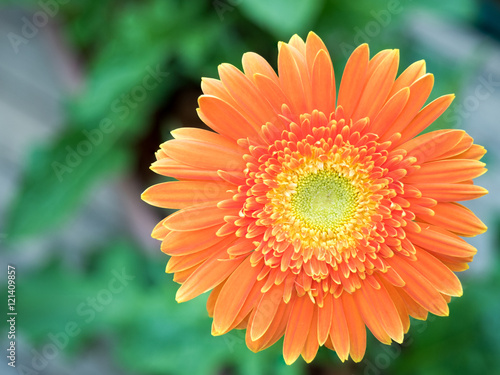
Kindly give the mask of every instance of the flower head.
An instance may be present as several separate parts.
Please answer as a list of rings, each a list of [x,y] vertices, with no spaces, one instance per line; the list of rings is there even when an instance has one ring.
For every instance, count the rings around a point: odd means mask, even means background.
[[[181,285],[176,298],[182,303],[212,289],[206,306],[213,319],[212,333],[219,336],[235,328],[246,328],[246,343],[252,351],[265,349],[284,336],[283,352],[286,363],[292,363],[301,355],[310,363],[321,345],[336,351],[341,360],[361,361],[366,347],[366,326],[381,343],[401,342],[410,325],[409,316],[426,320],[428,312],[447,316],[450,297],[462,295],[461,283],[453,272],[465,270],[477,250],[460,237],[482,234],[487,228],[471,211],[456,202],[484,196],[486,190],[473,184],[472,179],[487,171],[479,160],[486,151],[462,130],[439,130],[417,136],[447,109],[455,96],[446,94],[423,107],[433,87],[433,75],[426,74],[423,60],[413,64],[397,77],[399,54],[397,50],[383,50],[370,59],[368,44],[360,45],[348,59],[337,96],[333,66],[327,49],[317,34],[309,33],[306,43],[297,36],[279,46],[278,75],[264,59],[253,52],[243,55],[243,72],[228,64],[219,65],[220,80],[203,79],[198,115],[215,132],[185,127],[172,132],[174,139],[163,143],[151,168],[157,173],[180,180],[155,185],[145,191],[142,199],[156,206],[181,209],[160,222],[151,235],[163,241],[161,249],[171,257],[166,268]]]

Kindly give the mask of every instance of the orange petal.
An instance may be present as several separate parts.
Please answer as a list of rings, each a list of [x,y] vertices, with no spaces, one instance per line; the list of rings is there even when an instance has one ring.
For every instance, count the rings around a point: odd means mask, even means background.
[[[317,56],[320,51],[324,51],[331,63],[330,55],[326,46],[318,35],[311,31],[308,34],[306,42],[306,56],[307,64],[309,68],[309,72],[312,77],[313,73],[312,67],[313,69],[314,62]]]
[[[419,304],[402,289],[397,287],[397,291],[403,301],[410,316],[414,317],[416,319],[422,320],[426,320],[428,316],[428,311],[423,307]]]
[[[462,130],[454,130],[448,129],[446,130],[438,130],[421,135],[397,147],[407,151],[407,156],[412,156],[417,158],[419,163],[423,163],[427,161],[438,159],[446,152],[455,148],[467,134]]]
[[[225,283],[225,281],[223,281],[213,289],[209,296],[207,300],[207,304],[206,304],[208,314],[212,319],[213,315],[216,302],[221,290]]]
[[[230,260],[220,260],[214,257],[214,258],[208,260],[204,263],[193,273],[192,273],[178,290],[176,294],[176,302],[184,302],[196,297],[201,294],[215,287],[227,278],[242,262],[241,258]]]
[[[385,280],[381,277],[377,277],[377,279],[385,288],[396,308],[398,312],[403,328],[404,333],[408,332],[410,325],[410,321],[408,311],[405,303],[401,296],[398,292],[395,286]]]
[[[379,278],[383,279],[389,283],[395,286],[400,287],[404,286],[404,281],[397,273],[393,268],[388,268],[386,272],[385,273],[381,273],[379,274]]]
[[[452,156],[452,158],[463,159],[469,159],[480,160],[486,153],[486,149],[482,146],[474,144],[470,146],[470,148],[459,154],[454,156]]]
[[[410,263],[414,263],[408,259],[404,259],[396,254],[394,257],[384,259],[388,264],[396,270],[406,283],[402,289],[420,305],[435,315],[443,316],[447,316],[449,313],[448,305],[441,295],[430,282],[417,271]]]
[[[485,164],[476,160],[456,159],[447,159],[423,163],[418,170],[404,177],[403,182],[406,183],[416,183],[420,182],[431,183],[455,183],[475,178],[485,173],[486,169],[484,168]]]
[[[224,216],[234,214],[234,210],[225,210],[217,208],[217,206],[213,204],[200,204],[202,205],[193,206],[179,210],[167,218],[164,224],[168,229],[175,231],[193,231],[208,228],[220,224],[221,226],[225,223]]]
[[[262,296],[256,308],[251,321],[250,332],[251,341],[256,341],[262,337],[269,328],[283,299],[284,282],[282,284],[275,286],[265,293]]]
[[[413,83],[426,74],[426,64],[424,60],[420,60],[412,64],[398,77],[394,83],[390,93],[389,92],[389,97],[391,97],[403,88],[406,87],[410,87]]]
[[[454,183],[420,183],[412,185],[419,190],[422,194],[424,196],[434,199],[439,202],[449,202],[470,200],[478,198],[488,193],[488,191],[480,186],[467,184]]]
[[[254,285],[250,291],[241,308],[233,322],[227,330],[228,331],[235,329],[250,329],[249,322],[250,317],[252,312],[256,307],[260,300],[262,295],[261,289],[265,281],[260,281],[256,281]],[[214,329],[213,335],[216,335],[220,332],[215,330],[215,326],[213,324],[212,328]]]
[[[251,338],[250,333],[250,329],[247,329],[246,336],[246,343],[249,349],[255,352],[262,350],[270,346],[275,343],[278,339],[282,337],[286,328],[291,309],[291,305],[285,303],[281,301],[275,314],[270,323],[269,327],[262,336],[258,339],[254,341]],[[250,318],[250,322],[252,322],[254,312]]]
[[[304,91],[306,95],[306,99],[310,100],[311,96],[310,75],[310,67],[307,66],[306,48],[305,42],[297,35],[294,35],[290,40],[288,46],[292,55],[296,62],[299,69],[302,81],[304,85]],[[308,112],[312,112],[311,108]]]
[[[245,152],[245,149],[240,148],[236,145],[234,141],[230,139],[212,131],[207,130],[198,128],[182,127],[183,128],[178,128],[171,131],[172,136],[176,139],[186,139],[215,144],[221,147],[226,148],[233,150],[237,153]]]
[[[275,122],[278,117],[276,113],[265,99],[260,94],[257,88],[248,77],[235,67],[229,64],[221,64],[218,70],[222,82],[231,95],[241,107],[241,114],[252,122],[254,128],[260,130],[261,126],[269,122]]]
[[[227,249],[227,253],[232,257],[235,257],[247,254],[253,251],[256,247],[254,243],[253,239],[249,239],[245,238],[241,237],[243,238],[238,238],[232,246]]]
[[[160,240],[164,240],[164,239],[171,231],[164,226],[163,223],[165,222],[166,218],[165,218],[156,225],[152,232],[151,237]]]
[[[292,364],[299,356],[304,346],[311,326],[311,322],[313,315],[313,311],[315,306],[309,298],[310,297],[306,295],[302,297],[296,297],[289,302],[293,304],[286,330],[283,348],[283,354],[285,361],[288,365]]]
[[[409,98],[410,94],[410,88],[404,88],[390,98],[371,122],[369,126],[370,132],[377,134],[381,134],[385,133],[385,129],[393,123],[399,115],[405,106]]]
[[[199,168],[215,170],[242,170],[247,166],[243,159],[241,151],[237,148],[232,149],[216,144],[210,142],[206,142],[184,139],[176,139],[165,142],[161,146],[168,156],[180,162]]]
[[[214,96],[202,95],[198,100],[199,107],[198,114],[201,120],[211,128],[220,134],[224,135],[236,140],[248,137],[257,137],[259,129],[255,128],[244,116],[233,107],[225,101]]]
[[[419,219],[423,220],[430,224],[440,227],[455,233],[461,236],[473,236],[484,233],[487,229],[486,225],[469,209],[460,204],[451,202],[440,202],[432,208],[435,214],[433,215],[418,215]]]
[[[201,265],[196,265],[186,270],[178,272],[175,273],[173,277],[173,281],[180,284],[184,283],[200,266]]]
[[[237,186],[241,185],[245,183],[245,175],[243,171],[235,171],[227,172],[229,171],[218,170],[217,173],[219,177],[225,181]]]
[[[277,85],[279,85],[279,81],[278,77],[276,73],[269,63],[261,56],[257,54],[252,52],[248,52],[243,55],[242,60],[243,69],[247,77],[255,82],[255,75],[258,74],[265,76],[271,80]]]
[[[299,67],[300,61],[297,61],[292,50],[293,47],[283,43],[281,43],[279,48],[278,65],[279,78],[281,87],[286,96],[290,99],[292,106],[292,110],[296,113],[301,114],[307,112],[306,103],[306,87],[308,78],[302,74],[305,67]]]
[[[178,179],[199,180],[208,180],[212,181],[217,180],[222,181],[221,177],[218,176],[217,171],[211,170],[207,170],[194,167],[187,165],[172,159],[165,154],[166,157],[159,160],[153,163],[150,168],[156,173],[166,176],[171,177]]]
[[[384,328],[375,310],[371,307],[372,299],[368,300],[366,291],[367,287],[363,285],[360,290],[356,291],[352,294],[359,312],[364,322],[368,328],[372,333],[379,341],[385,344],[390,345],[392,340]]]
[[[366,283],[360,288],[364,296],[375,316],[379,321],[382,327],[393,340],[399,343],[402,343],[404,336],[404,330],[397,310],[390,296],[384,286],[380,284],[380,289],[376,289],[367,283]]]
[[[320,50],[315,59],[312,67],[311,84],[313,88],[312,93],[312,101],[314,108],[324,113],[328,117],[330,113],[335,111],[336,90],[335,85],[335,79],[332,62],[328,54],[324,50]]]
[[[216,97],[220,99],[238,111],[240,110],[239,105],[229,93],[226,88],[221,81],[217,79],[203,77],[205,78],[202,78],[201,87],[204,94],[209,96]]]
[[[142,199],[153,206],[176,209],[182,208],[203,203],[217,203],[222,200],[231,198],[234,194],[227,191],[236,187],[230,184],[210,181],[173,181],[154,185],[148,188],[141,196]]]
[[[387,128],[385,133],[381,137],[382,141],[388,139],[395,133],[403,133],[404,130],[419,112],[420,110],[427,100],[432,90],[434,82],[434,76],[431,74],[427,74],[415,81],[410,87],[410,96],[404,108],[395,121]]]
[[[416,252],[417,262],[412,262],[412,266],[418,271],[441,293],[451,296],[461,296],[463,293],[462,287],[460,281],[454,273],[440,261],[424,250],[416,246]]]
[[[453,101],[455,97],[454,93],[453,94],[445,95],[438,98],[433,101],[421,110],[414,118],[404,129],[401,133],[402,135],[401,139],[397,142],[403,143],[417,135],[424,130],[443,114]]]
[[[269,340],[261,349],[265,349],[271,346],[284,336],[288,322],[291,311],[291,307],[290,304],[283,303],[286,307],[283,314],[279,316],[281,316],[280,323],[272,336]],[[279,310],[276,315],[280,314]]]
[[[334,349],[342,362],[348,359],[350,347],[350,339],[349,328],[348,323],[346,318],[346,314],[351,314],[351,312],[344,310],[343,302],[343,298],[336,298],[332,297],[332,318],[330,331],[330,335]],[[363,327],[364,330],[364,324]]]
[[[390,49],[386,49],[380,51],[373,56],[370,60],[368,65],[367,76],[367,77],[371,77],[373,74],[379,67],[382,63],[390,54],[394,52],[395,51]]]
[[[439,156],[440,159],[452,158],[453,157],[464,152],[472,147],[473,143],[473,139],[466,132],[464,135],[457,144],[453,147],[449,149],[444,153],[440,155]]]
[[[224,255],[227,248],[221,243],[195,253],[187,255],[179,256],[172,256],[169,261],[166,268],[166,273],[172,273],[186,270],[201,263],[205,261],[212,256],[218,254],[221,259]]]
[[[314,310],[313,315],[311,320],[311,324],[304,347],[301,354],[304,359],[306,363],[311,363],[315,357],[319,348],[317,327],[318,323],[318,312],[319,308],[316,304],[313,308]]]
[[[225,238],[215,235],[220,226],[218,225],[193,232],[188,235],[184,232],[173,231],[168,234],[162,244],[161,251],[169,255],[185,255],[194,253],[207,248],[220,242]]]
[[[361,317],[351,294],[345,292],[341,295],[344,312],[344,314],[349,331],[350,351],[350,355],[354,362],[360,362],[364,356],[366,348],[366,328]]]
[[[323,307],[319,308],[318,313],[318,318],[317,333],[319,344],[322,345],[325,343],[329,335],[330,331],[331,324],[333,316],[333,304],[332,300],[333,296],[331,294],[327,294],[324,298],[323,303]]]
[[[437,253],[433,253],[433,255],[447,266],[451,271],[456,272],[461,272],[466,270],[470,268],[469,267],[468,263],[472,262],[473,256],[468,257],[464,258],[460,258],[448,256],[446,256],[442,254]]]
[[[184,271],[206,260],[211,257],[218,255],[218,258],[227,258],[226,254],[226,250],[235,240],[233,236],[229,236],[224,238],[220,241],[195,252],[190,252],[189,254],[175,255],[171,256],[170,260],[167,265],[166,272],[169,273]],[[162,246],[162,251],[164,250],[165,246]],[[185,237],[187,237],[184,232]]]
[[[392,86],[397,73],[399,62],[399,53],[398,49],[393,51],[389,51],[387,55],[380,63],[371,76],[367,77],[367,82],[362,94],[358,105],[352,117],[353,121],[366,117],[374,118],[386,102],[387,97]]]
[[[156,153],[155,151],[155,156],[157,160],[162,160],[160,159],[168,158],[168,157],[164,152],[163,150],[159,149]]]
[[[229,329],[253,288],[257,280],[257,276],[260,272],[262,268],[262,263],[258,266],[253,267],[250,263],[250,257],[247,257],[232,274],[227,281],[218,298],[215,306],[213,322],[213,334],[223,334]]]
[[[450,303],[451,301],[451,296],[444,294],[442,294],[443,297],[447,303]]]
[[[283,103],[291,107],[291,101],[287,97],[279,84],[275,83],[273,80],[266,76],[259,74],[254,75],[255,84],[259,89],[261,94],[267,99],[269,103],[273,108],[275,112],[280,113]]]
[[[407,234],[408,239],[414,244],[426,250],[449,256],[460,257],[474,256],[477,251],[474,247],[456,235],[438,227],[430,225],[421,224],[421,233],[415,233],[408,231]]]
[[[369,48],[367,44],[362,44],[354,50],[345,67],[340,85],[338,97],[338,105],[343,107],[346,118],[350,118],[357,105],[366,81],[366,75],[369,59]]]
[[[305,55],[306,53],[306,45],[304,41],[301,37],[296,34],[294,34],[290,39],[288,43],[289,45],[294,47],[296,50],[300,52],[300,54]]]
[[[235,329],[237,330],[246,329],[248,324],[249,315],[248,315],[243,319],[237,324],[235,324],[236,322],[236,319],[235,322],[231,327],[230,330]],[[239,319],[238,317],[237,319]]]

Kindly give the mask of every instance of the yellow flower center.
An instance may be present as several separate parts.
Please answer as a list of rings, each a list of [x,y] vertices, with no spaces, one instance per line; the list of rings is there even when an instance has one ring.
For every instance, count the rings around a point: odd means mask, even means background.
[[[323,231],[336,230],[351,219],[357,207],[358,199],[358,192],[348,179],[331,170],[321,170],[300,178],[297,184],[296,192],[291,199],[291,205],[296,216],[310,227]]]
[[[296,156],[296,162],[285,163],[281,172],[276,178],[277,186],[266,195],[269,200],[266,209],[274,220],[273,234],[278,241],[286,240],[293,244],[296,252],[300,252],[306,261],[313,255],[320,260],[336,258],[345,251],[356,253],[356,245],[360,239],[365,238],[373,225],[371,217],[376,211],[379,198],[374,195],[372,189],[373,182],[370,176],[370,171],[373,167],[373,161],[364,162],[346,155],[353,146],[345,146],[332,152],[324,153],[319,147],[313,157]]]

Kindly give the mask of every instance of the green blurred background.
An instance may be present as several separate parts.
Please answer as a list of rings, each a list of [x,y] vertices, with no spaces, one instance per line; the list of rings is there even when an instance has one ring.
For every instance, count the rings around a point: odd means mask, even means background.
[[[500,3],[495,0],[390,0],[386,1],[304,0],[127,0],[20,0],[0,2],[0,223],[1,301],[7,307],[7,263],[17,269],[17,368],[8,367],[3,355],[0,374],[145,374],[225,374],[500,374],[500,265],[498,259],[499,191],[500,45]],[[142,190],[163,180],[148,169],[159,144],[170,138],[169,131],[180,126],[204,126],[196,116],[201,77],[217,77],[217,65],[225,61],[240,67],[241,55],[248,51],[258,52],[276,66],[277,42],[297,33],[304,38],[311,29],[324,39],[334,60],[338,83],[348,55],[360,43],[369,42],[372,54],[384,48],[400,48],[402,68],[422,58],[436,78],[432,99],[452,91],[458,95],[454,104],[433,128],[464,128],[489,151],[485,158],[490,171],[477,182],[489,189],[491,194],[469,205],[490,228],[486,234],[470,240],[479,250],[470,270],[461,275],[465,296],[452,300],[450,318],[430,317],[427,322],[414,321],[403,345],[384,346],[369,336],[366,358],[359,364],[341,363],[333,352],[322,348],[311,366],[299,359],[293,366],[285,366],[281,354],[281,343],[257,355],[246,349],[242,330],[220,337],[210,336],[211,322],[205,311],[206,295],[180,305],[174,301],[177,286],[164,271],[167,257],[159,251],[160,243],[148,237],[153,226],[169,212],[148,206],[139,199]],[[6,322],[0,331],[3,354],[8,346]]]

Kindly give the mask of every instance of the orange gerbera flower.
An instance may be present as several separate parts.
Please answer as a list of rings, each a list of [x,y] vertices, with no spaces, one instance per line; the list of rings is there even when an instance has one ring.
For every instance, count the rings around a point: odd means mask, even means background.
[[[243,72],[228,64],[219,65],[220,80],[202,79],[203,94],[199,99],[199,116],[215,132],[185,127],[172,132],[175,139],[163,143],[151,168],[157,173],[180,180],[151,186],[141,197],[150,204],[180,210],[161,221],[151,235],[163,241],[161,250],[171,256],[166,269],[180,285],[176,299],[182,303],[212,289],[206,306],[213,319],[212,333],[219,336],[235,328],[246,328],[246,343],[255,352],[270,346],[284,335],[283,354],[288,365],[301,356],[310,363],[321,345],[336,351],[341,360],[362,360],[366,344],[366,326],[381,343],[401,342],[410,325],[409,316],[425,320],[428,313],[447,316],[450,297],[463,295],[461,285],[454,272],[466,270],[477,250],[459,237],[482,234],[487,228],[472,212],[455,201],[471,200],[487,193],[485,189],[474,185],[472,179],[487,171],[479,160],[486,151],[462,130],[440,130],[417,136],[445,111],[455,96],[446,94],[421,109],[433,88],[433,75],[426,74],[423,60],[410,65],[396,80],[400,52],[386,49],[370,59],[368,44],[359,45],[347,62],[337,97],[333,67],[327,48],[318,36],[311,32],[305,42],[295,34],[288,43],[279,43],[278,75],[262,57],[250,52],[243,56]]]

